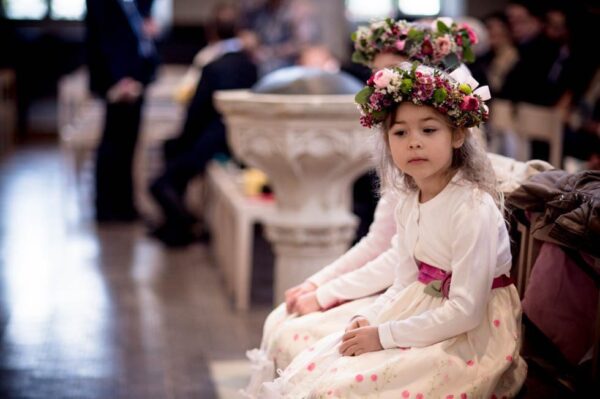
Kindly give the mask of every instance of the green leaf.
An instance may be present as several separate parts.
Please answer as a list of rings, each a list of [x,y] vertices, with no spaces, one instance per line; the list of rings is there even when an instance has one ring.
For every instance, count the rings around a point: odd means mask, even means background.
[[[351,35],[351,39],[354,43],[357,40],[358,34],[356,31],[352,33]]]
[[[352,62],[358,63],[361,64],[367,64],[368,62],[363,53],[358,51],[355,51],[352,55]]]
[[[380,121],[384,120],[388,113],[388,111],[386,110],[382,110],[380,111],[376,111],[372,113],[373,118],[378,121]]]
[[[375,89],[372,87],[367,86],[357,93],[355,97],[355,102],[358,104],[363,105],[368,103],[369,98],[373,93]]]
[[[438,32],[443,33],[450,33],[450,29],[443,21],[439,20],[437,22],[437,26]]]
[[[474,62],[475,60],[475,55],[471,47],[468,47],[464,49],[463,56],[465,62],[470,63]]]
[[[414,29],[410,29],[407,35],[407,37],[411,40],[418,42],[422,41],[424,37],[425,33],[422,31]]]

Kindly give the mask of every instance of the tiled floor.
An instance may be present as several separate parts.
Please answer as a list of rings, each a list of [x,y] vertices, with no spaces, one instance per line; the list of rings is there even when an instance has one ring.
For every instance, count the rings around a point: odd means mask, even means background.
[[[90,220],[90,211],[77,193],[56,147],[52,145],[36,145],[20,150],[0,164],[0,398],[199,398],[234,397],[249,370],[244,359],[244,350],[259,343],[262,322],[269,309],[263,305],[246,314],[235,314],[222,291],[218,271],[213,267],[206,246],[198,245],[172,252],[145,236],[145,228],[140,224],[96,227]]]

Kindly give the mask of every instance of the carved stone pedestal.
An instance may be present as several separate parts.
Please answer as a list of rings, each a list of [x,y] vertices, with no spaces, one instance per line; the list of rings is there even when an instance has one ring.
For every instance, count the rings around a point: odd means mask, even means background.
[[[269,176],[275,195],[278,212],[266,221],[267,236],[274,246],[276,256],[275,283],[275,300],[279,304],[286,289],[300,282],[342,254],[348,247],[355,233],[356,219],[350,212],[352,183],[361,174],[372,168],[370,132],[358,123],[359,113],[351,95],[289,95],[257,94],[246,91],[217,92],[215,99],[218,109],[224,114],[230,146],[237,157],[249,165],[259,168]]]

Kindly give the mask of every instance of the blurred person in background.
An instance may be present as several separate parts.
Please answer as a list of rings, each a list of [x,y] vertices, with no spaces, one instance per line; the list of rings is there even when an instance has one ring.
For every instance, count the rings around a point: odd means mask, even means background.
[[[132,162],[138,137],[145,87],[153,79],[158,62],[156,50],[152,39],[157,33],[156,25],[150,17],[152,0],[86,0],[87,10],[85,21],[87,31],[86,42],[91,90],[105,101],[106,108],[103,132],[97,151],[95,178],[95,217],[98,222],[126,222],[136,220],[138,215],[134,202],[133,190]]]
[[[167,245],[175,247],[187,245],[203,237],[203,233],[198,233],[198,220],[186,206],[185,195],[189,182],[195,177],[204,173],[207,164],[217,153],[230,154],[226,139],[226,130],[220,114],[215,108],[212,95],[217,91],[222,90],[249,88],[257,81],[257,69],[251,56],[244,46],[234,40],[238,34],[238,9],[232,6],[218,7],[211,26],[213,30],[211,34],[218,39],[210,45],[220,49],[218,57],[204,65],[201,76],[188,107],[186,117],[180,133],[176,138],[167,141],[164,147],[165,167],[162,173],[150,186],[151,194],[160,206],[164,217],[162,223],[151,231],[152,235]]]
[[[259,75],[263,76],[278,69],[296,64],[303,47],[318,43],[320,33],[316,22],[315,10],[306,2],[291,0],[266,0],[261,5],[250,10],[246,14],[244,20],[244,28],[247,33],[255,35],[257,44],[256,57],[259,67]]]
[[[484,23],[488,33],[489,50],[484,54],[477,58],[475,63],[478,67],[477,70],[483,71],[485,77],[477,76],[474,77],[480,82],[485,81],[487,82],[493,95],[500,91],[504,83],[506,76],[518,60],[519,55],[516,47],[513,41],[508,21],[504,13],[500,12],[496,12],[484,18]]]

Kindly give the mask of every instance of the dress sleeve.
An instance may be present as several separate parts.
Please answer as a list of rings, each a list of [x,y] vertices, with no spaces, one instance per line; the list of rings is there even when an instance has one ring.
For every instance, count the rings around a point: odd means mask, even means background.
[[[318,301],[321,307],[326,309],[342,301],[357,299],[371,295],[382,291],[389,287],[393,284],[396,261],[395,250],[392,248],[389,249],[363,267],[354,270],[332,280],[317,288],[316,295]]]
[[[451,263],[452,277],[448,299],[439,307],[408,318],[404,320],[388,321],[378,326],[380,341],[383,348],[406,347],[421,347],[430,345],[471,330],[482,322],[489,298],[496,265],[499,228],[505,228],[503,222],[499,222],[497,210],[490,196],[488,201],[472,200],[478,202],[464,201],[453,213],[452,221],[448,231],[452,238],[452,259]]]
[[[394,218],[394,211],[399,198],[395,193],[386,192],[379,201],[375,211],[373,223],[370,226],[368,234],[348,251],[338,259],[310,277],[307,280],[319,287],[336,278],[361,267],[373,260],[390,248],[390,241],[394,234],[396,229]]]

